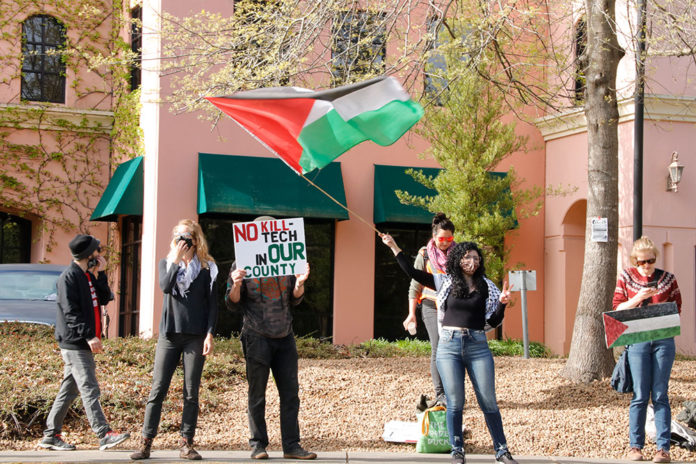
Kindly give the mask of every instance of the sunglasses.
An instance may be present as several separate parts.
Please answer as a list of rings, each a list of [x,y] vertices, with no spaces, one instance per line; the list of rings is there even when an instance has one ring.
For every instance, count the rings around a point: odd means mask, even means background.
[[[636,264],[637,266],[641,266],[645,264],[653,264],[656,262],[656,258],[650,258],[652,259],[642,260],[636,260]]]
[[[455,239],[452,237],[439,237],[437,238],[439,242],[447,242],[449,243],[453,241]]]

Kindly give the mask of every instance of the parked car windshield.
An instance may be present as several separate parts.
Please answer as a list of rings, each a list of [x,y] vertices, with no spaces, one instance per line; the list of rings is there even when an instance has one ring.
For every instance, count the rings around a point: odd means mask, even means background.
[[[56,301],[56,283],[60,273],[59,271],[52,272],[23,270],[6,270],[0,271],[0,300],[45,300]]]

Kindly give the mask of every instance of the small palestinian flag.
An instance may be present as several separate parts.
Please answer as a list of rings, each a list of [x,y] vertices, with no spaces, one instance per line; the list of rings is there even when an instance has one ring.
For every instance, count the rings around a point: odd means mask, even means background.
[[[265,88],[242,92],[229,96],[206,98],[228,115],[300,174],[324,167],[347,150],[364,141],[371,140],[380,145],[385,146],[393,144],[423,116],[423,108],[411,99],[407,93],[393,77],[380,77],[367,81],[318,92],[296,87]]]
[[[606,343],[608,348],[616,346],[627,345],[673,337],[680,334],[680,318],[676,303],[668,302],[624,310],[616,310],[603,313]]]

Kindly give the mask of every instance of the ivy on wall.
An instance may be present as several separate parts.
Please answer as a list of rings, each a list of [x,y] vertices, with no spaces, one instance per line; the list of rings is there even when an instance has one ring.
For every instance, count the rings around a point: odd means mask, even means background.
[[[0,208],[16,214],[39,218],[49,252],[55,245],[55,230],[90,232],[89,218],[118,163],[142,154],[142,135],[139,126],[139,91],[130,92],[130,66],[133,56],[126,38],[130,25],[129,2],[124,0],[3,0],[0,4],[0,162],[4,168],[0,171]],[[36,14],[52,15],[66,27],[66,47],[58,52],[66,66],[66,105],[20,101],[22,57],[22,21]]]

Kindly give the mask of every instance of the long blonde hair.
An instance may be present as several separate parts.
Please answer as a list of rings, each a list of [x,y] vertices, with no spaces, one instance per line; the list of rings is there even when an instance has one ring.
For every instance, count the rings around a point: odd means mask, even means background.
[[[646,236],[642,236],[634,242],[630,256],[630,261],[633,266],[636,266],[637,262],[637,253],[640,251],[645,251],[652,252],[657,259],[659,252],[657,248],[652,240]]]
[[[197,222],[190,219],[181,219],[172,230],[172,239],[170,243],[170,248],[169,257],[174,258],[177,242],[177,230],[181,225],[189,229],[195,241],[195,252],[203,268],[209,268],[208,262],[210,261],[214,262],[214,258],[210,255],[207,242],[204,235],[201,227]]]

